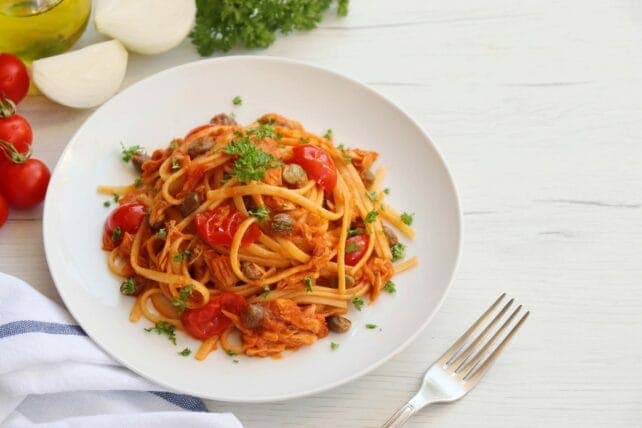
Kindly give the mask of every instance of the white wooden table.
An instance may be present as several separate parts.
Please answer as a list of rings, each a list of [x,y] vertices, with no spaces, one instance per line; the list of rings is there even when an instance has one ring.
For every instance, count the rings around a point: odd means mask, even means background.
[[[453,427],[616,426],[642,425],[642,5],[638,0],[484,0],[415,0],[395,1],[353,0],[347,19],[328,18],[317,31],[292,35],[259,53],[305,60],[362,80],[391,98],[422,123],[445,155],[459,188],[465,219],[464,253],[453,287],[440,313],[414,344],[383,367],[353,383],[313,397],[281,403],[254,405],[210,403],[212,411],[232,411],[249,427],[376,427],[412,394],[424,369],[500,291],[507,291],[532,308],[531,318],[493,369],[470,395],[458,403],[425,409],[408,425]],[[49,296],[58,299],[46,265],[42,243],[40,208],[30,212],[16,213],[0,232],[0,271],[21,277]],[[30,97],[19,109],[35,127],[35,153],[53,167],[70,136],[91,112],[66,109],[39,97]],[[131,56],[125,86],[157,71],[199,58],[188,41],[175,50],[156,57]],[[99,39],[91,30],[82,40],[83,44]]]

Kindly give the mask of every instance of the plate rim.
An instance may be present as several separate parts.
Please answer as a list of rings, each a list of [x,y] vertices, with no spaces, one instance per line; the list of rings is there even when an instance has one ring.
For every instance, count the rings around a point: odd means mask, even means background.
[[[120,91],[93,111],[82,123],[68,140],[56,163],[51,175],[52,180],[58,176],[62,160],[71,149],[71,144],[92,118],[113,100],[124,96],[130,88],[177,70],[199,67],[211,63],[242,61],[259,61],[293,65],[308,68],[325,73],[353,84],[371,93],[400,114],[420,131],[429,146],[433,149],[445,170],[447,181],[451,188],[457,214],[456,219],[458,236],[454,262],[443,293],[433,310],[413,333],[391,353],[369,365],[354,372],[350,375],[331,383],[297,392],[248,399],[211,395],[195,394],[190,391],[170,385],[141,369],[132,367],[113,353],[80,322],[68,304],[64,293],[58,285],[59,280],[50,263],[50,252],[55,252],[47,233],[53,197],[47,192],[43,210],[42,229],[44,251],[48,269],[57,292],[61,298],[66,309],[94,343],[105,353],[128,369],[144,378],[145,380],[173,391],[187,394],[201,398],[230,403],[259,403],[278,402],[315,395],[349,383],[371,372],[389,361],[407,348],[427,327],[441,308],[453,285],[454,279],[460,263],[463,244],[463,216],[459,194],[453,175],[440,150],[424,127],[420,124],[401,107],[374,88],[356,79],[327,68],[304,61],[277,56],[259,55],[232,55],[228,56],[197,60],[167,68],[137,81]]]

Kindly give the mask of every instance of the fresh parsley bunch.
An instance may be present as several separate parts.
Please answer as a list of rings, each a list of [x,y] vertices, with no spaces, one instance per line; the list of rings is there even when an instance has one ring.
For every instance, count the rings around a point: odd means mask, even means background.
[[[196,0],[197,10],[195,27],[190,34],[192,42],[202,56],[207,56],[216,51],[226,52],[238,45],[248,48],[266,48],[274,42],[276,32],[288,33],[295,30],[309,30],[315,28],[322,18],[322,13],[332,4],[333,0]],[[338,0],[337,12],[340,17],[348,14],[348,0]]]

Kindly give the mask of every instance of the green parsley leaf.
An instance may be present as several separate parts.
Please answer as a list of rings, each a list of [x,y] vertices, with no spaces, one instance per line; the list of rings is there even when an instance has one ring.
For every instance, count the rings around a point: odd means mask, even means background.
[[[241,97],[239,96],[235,96],[232,101],[233,105],[238,106],[240,106],[242,103],[243,102]]]
[[[412,225],[413,221],[414,214],[410,214],[406,212],[403,212],[400,216],[401,221],[407,225],[409,226]]]
[[[364,326],[368,329],[376,329],[378,326],[375,324],[369,324],[371,323],[367,324]]]
[[[391,246],[392,257],[392,261],[395,262],[404,258],[405,256],[405,245],[399,242]]]
[[[176,338],[175,333],[176,327],[173,325],[165,321],[161,321],[156,323],[154,327],[147,328],[143,329],[147,332],[155,331],[159,335],[166,335],[169,341],[175,345],[176,345]]]
[[[140,154],[144,152],[144,150],[141,146],[137,145],[131,146],[127,148],[121,143],[122,160],[125,162],[129,162],[136,154]]]
[[[179,296],[172,299],[172,305],[178,308],[181,313],[184,311],[187,306],[187,302],[193,291],[193,287],[190,285],[181,287],[179,292]]]
[[[333,139],[333,133],[332,129],[328,129],[324,135],[322,136],[326,139],[331,140]]]
[[[345,253],[352,253],[358,251],[359,251],[360,248],[358,244],[354,242],[350,242],[346,245],[345,249]]]
[[[361,311],[362,308],[364,304],[364,300],[359,297],[355,297],[352,301],[353,304],[357,310]]]
[[[365,193],[368,198],[371,202],[376,202],[377,200],[377,192],[375,191],[366,191]]]
[[[391,281],[387,281],[384,286],[383,288],[386,292],[391,293],[391,294],[396,292],[396,288],[395,284]]]
[[[137,177],[133,183],[134,187],[141,187],[143,184],[142,178],[138,177]]]
[[[310,292],[314,291],[312,289],[313,281],[312,277],[308,276],[306,276],[305,279],[305,286],[306,292],[310,293]]]
[[[187,249],[173,256],[173,261],[177,262],[178,263],[182,262],[187,259],[188,259],[191,254],[191,250]]]
[[[382,191],[387,195],[390,194],[391,191],[390,188],[386,188]]]
[[[190,355],[191,354],[191,350],[188,348],[184,348],[182,351],[178,352],[178,354],[185,357]]]
[[[278,138],[278,135],[274,129],[274,126],[270,124],[261,124],[255,128],[249,129],[247,132],[248,135],[253,136],[257,140],[261,140],[265,138]]]
[[[179,160],[176,158],[172,158],[171,165],[171,170],[175,172],[181,169],[181,165]]]
[[[334,342],[331,342],[330,346],[332,350],[336,350],[339,346],[339,344]]]
[[[345,149],[345,148],[344,144],[339,144],[338,146],[337,144],[337,149],[340,151],[344,151]]]
[[[110,207],[111,205],[111,201],[104,201],[103,204],[104,207]]]
[[[270,211],[267,207],[263,206],[262,206],[253,211],[248,210],[248,214],[255,217],[260,221],[264,220],[269,216],[270,212]]]
[[[137,286],[136,281],[132,278],[128,278],[128,279],[122,282],[120,288],[120,292],[124,295],[131,295],[135,294],[137,290]]]
[[[233,171],[232,175],[237,178],[240,182],[247,183],[253,181],[259,181],[263,179],[267,170],[278,166],[282,163],[277,159],[255,146],[246,136],[233,141],[224,149],[225,153],[239,156],[233,164]]]
[[[263,290],[260,296],[266,299],[269,294],[271,290],[269,286],[268,285],[264,285],[262,288]]]
[[[379,214],[377,210],[373,210],[369,212],[364,219],[365,222],[368,223],[373,223],[376,219],[378,215]]]
[[[232,362],[235,363],[239,363],[239,360],[237,359],[233,359]]]
[[[355,229],[349,229],[347,234],[349,238],[350,237],[353,237],[358,235],[361,234],[361,230],[357,228],[353,228]]]
[[[168,147],[172,151],[177,149],[178,147],[178,141],[179,140],[175,139],[171,141]]]
[[[160,228],[156,233],[155,235],[161,239],[165,240],[167,237],[167,232],[166,228]]]
[[[314,29],[324,16],[324,12],[332,5],[332,0],[292,0],[284,1],[246,0],[242,1],[234,0],[197,0],[197,13],[194,27],[190,34],[190,38],[200,55],[208,56],[217,51],[226,52],[235,47],[241,46],[249,49],[266,48],[275,41],[277,31],[286,34],[295,31]],[[338,0],[337,16],[345,16],[348,11],[348,0]]]
[[[113,193],[112,196],[114,203],[118,203],[120,199],[120,195]]]
[[[236,356],[236,353],[232,352],[234,351],[226,350],[227,355],[230,356]]]
[[[113,230],[111,239],[114,242],[118,241],[121,237],[122,235],[122,231],[120,227],[117,227]]]

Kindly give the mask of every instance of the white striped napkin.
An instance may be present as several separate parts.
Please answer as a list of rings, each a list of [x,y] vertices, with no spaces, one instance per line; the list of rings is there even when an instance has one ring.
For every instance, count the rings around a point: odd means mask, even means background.
[[[13,427],[45,426],[50,427],[147,427],[160,428],[177,426],[219,428],[243,428],[235,415],[209,413],[203,401],[198,398],[166,391],[121,366],[91,341],[66,310],[50,300],[19,279],[0,273],[0,426]]]

